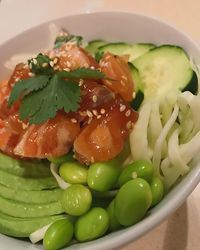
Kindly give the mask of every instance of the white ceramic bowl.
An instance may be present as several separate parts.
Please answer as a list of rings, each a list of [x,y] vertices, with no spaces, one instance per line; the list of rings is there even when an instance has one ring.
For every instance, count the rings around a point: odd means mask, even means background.
[[[77,34],[81,35],[87,40],[98,39],[98,38],[110,41],[121,41],[133,43],[139,42],[161,44],[174,44],[182,46],[195,61],[196,63],[200,64],[200,48],[186,35],[172,26],[153,18],[142,15],[130,13],[106,12],[102,13],[84,14],[65,17],[51,22],[60,28],[64,28],[73,34]],[[163,221],[164,219],[172,213],[184,202],[187,197],[194,189],[200,181],[200,163],[190,171],[190,172],[155,208],[151,210],[147,217],[135,225],[131,227],[110,234],[97,240],[86,243],[74,245],[66,248],[70,250],[75,249],[90,250],[107,249],[105,250],[115,249],[134,240],[147,232]],[[12,55],[19,53],[36,53],[47,46],[50,38],[49,23],[45,23],[35,28],[29,30],[15,37],[0,47],[0,81],[10,73],[5,69],[4,64]],[[27,242],[0,235],[0,249],[13,250],[31,250],[42,249],[41,245],[34,246]]]

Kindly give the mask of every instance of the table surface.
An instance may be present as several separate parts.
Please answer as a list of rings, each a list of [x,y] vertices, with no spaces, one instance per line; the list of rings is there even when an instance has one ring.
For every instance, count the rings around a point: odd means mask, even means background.
[[[131,11],[143,13],[160,18],[174,25],[189,34],[196,42],[200,44],[200,30],[199,26],[200,22],[200,0],[141,0],[72,0],[34,0],[30,1],[24,0],[2,0],[0,4],[0,44],[4,42],[13,36],[31,27],[51,19],[58,18],[70,14],[74,14],[78,13],[109,10],[120,11]],[[200,184],[197,187],[181,208],[180,208],[159,226],[147,234],[136,241],[120,249],[122,250],[181,250],[196,250],[200,249],[200,242],[199,238],[200,226]]]

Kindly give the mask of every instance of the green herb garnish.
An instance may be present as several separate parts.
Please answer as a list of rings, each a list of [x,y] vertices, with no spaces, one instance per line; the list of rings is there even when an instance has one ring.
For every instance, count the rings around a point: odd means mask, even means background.
[[[95,59],[99,64],[99,62],[102,58],[104,54],[104,52],[102,51],[97,51],[95,54]]]
[[[30,68],[32,73],[37,74],[41,74],[50,75],[54,73],[54,69],[52,68],[50,64],[51,60],[50,59],[47,55],[43,55],[41,52],[40,54],[38,54],[36,58],[31,58],[33,59],[28,60],[28,64]]]
[[[22,100],[19,110],[19,115],[21,120],[28,119],[30,124],[38,124],[43,123],[49,119],[56,116],[57,111],[63,110],[67,113],[77,111],[80,105],[81,95],[81,91],[78,82],[81,79],[103,79],[105,78],[104,74],[97,70],[93,70],[89,68],[80,68],[69,72],[65,71],[56,71],[49,65],[48,71],[43,71],[44,66],[42,62],[37,60],[38,64],[34,59],[31,59],[30,62],[34,64],[31,69],[35,74],[33,77],[26,79],[18,81],[14,86],[10,95],[8,103],[9,106],[12,106],[14,102],[21,98]],[[47,56],[41,57],[44,55],[40,54],[36,58],[47,60]]]
[[[54,48],[58,48],[62,46],[63,43],[70,42],[74,42],[78,45],[76,46],[80,46],[82,42],[83,38],[81,36],[69,35],[64,36],[64,35],[62,36],[58,36],[55,41],[54,44]]]

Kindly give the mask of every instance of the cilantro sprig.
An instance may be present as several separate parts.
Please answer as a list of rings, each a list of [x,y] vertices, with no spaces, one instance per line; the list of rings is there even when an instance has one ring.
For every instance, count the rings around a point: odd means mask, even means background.
[[[58,48],[62,46],[63,43],[69,42],[73,42],[77,44],[77,46],[80,46],[82,42],[83,38],[81,36],[71,35],[64,35],[62,36],[58,36],[55,41],[54,44],[54,48]]]
[[[38,124],[43,123],[49,119],[54,118],[58,110],[63,110],[67,113],[77,111],[80,105],[81,97],[81,92],[80,87],[78,83],[79,79],[93,79],[97,80],[106,78],[102,72],[88,68],[80,68],[69,72],[65,71],[56,71],[52,68],[47,71],[42,71],[43,63],[39,64],[35,64],[33,60],[35,66],[34,71],[35,75],[30,78],[18,81],[14,86],[9,97],[8,104],[10,108],[19,98],[22,100],[19,110],[19,115],[21,120],[28,119],[30,124]],[[41,54],[40,57],[41,60]]]

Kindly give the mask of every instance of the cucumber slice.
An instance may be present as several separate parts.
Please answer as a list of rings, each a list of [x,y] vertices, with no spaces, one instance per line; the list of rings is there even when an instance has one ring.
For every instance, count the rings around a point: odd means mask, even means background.
[[[155,45],[150,43],[137,43],[139,44],[135,44],[131,45],[131,51],[129,61],[132,61],[141,56],[153,48],[155,48]]]
[[[139,71],[133,64],[129,62],[128,64],[130,69],[132,78],[133,78],[134,84],[134,88],[136,93],[142,88],[141,85],[141,81],[139,73]]]
[[[193,77],[194,72],[191,67],[190,62],[185,52],[181,47],[169,45],[164,45],[153,49],[138,58],[133,62],[136,67],[139,71],[140,76],[141,80],[141,87],[144,91],[144,95],[145,99],[152,98],[161,99],[169,92],[175,90],[184,90],[190,83]],[[192,83],[196,86],[192,89],[196,90],[198,86],[194,83]]]
[[[141,43],[130,45],[131,44],[121,43],[108,43],[98,48],[98,50],[104,52],[109,52],[118,55],[129,55],[129,61],[132,61],[138,57],[142,55],[151,49],[155,47],[155,45],[151,44],[145,44]]]
[[[95,54],[98,50],[98,47],[102,46],[107,43],[108,42],[106,42],[102,40],[94,40],[90,42],[89,42],[87,46],[85,47],[86,51],[88,51],[90,54],[95,55]]]

